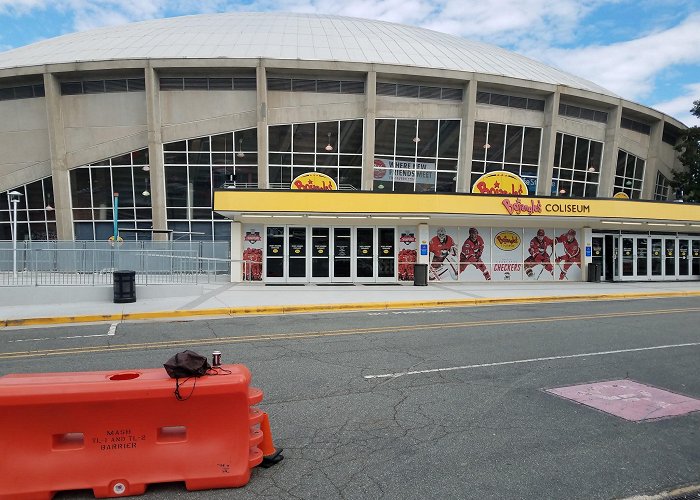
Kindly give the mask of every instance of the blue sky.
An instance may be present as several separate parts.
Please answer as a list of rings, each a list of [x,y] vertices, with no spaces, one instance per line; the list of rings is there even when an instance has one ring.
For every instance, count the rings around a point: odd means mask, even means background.
[[[591,80],[626,98],[663,111],[690,125],[700,125],[700,121],[688,113],[694,100],[700,99],[700,0],[357,0],[341,3],[334,0],[256,0],[239,1],[219,0],[0,0],[0,51],[6,50],[67,33],[149,19],[191,14],[233,11],[284,11],[325,13],[377,19],[424,27],[501,46]]]

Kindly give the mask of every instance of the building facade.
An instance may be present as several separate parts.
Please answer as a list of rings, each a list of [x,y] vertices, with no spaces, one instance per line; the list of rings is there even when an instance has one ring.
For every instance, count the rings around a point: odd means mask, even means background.
[[[277,282],[396,282],[412,280],[413,262],[427,262],[432,280],[585,280],[588,260],[599,259],[605,279],[700,279],[700,219],[694,206],[670,203],[671,168],[679,168],[673,147],[684,124],[655,110],[621,98],[595,84],[502,49],[422,29],[381,22],[329,16],[266,13],[205,15],[161,20],[67,35],[0,54],[0,240],[11,240],[11,221],[16,207],[19,240],[108,240],[116,221],[123,239],[161,239],[168,230],[175,239],[231,241],[231,259],[257,263],[231,278]],[[320,203],[319,193],[291,193],[290,187],[317,187],[327,179],[337,190],[331,203]],[[497,174],[510,174],[520,191],[503,191]],[[545,207],[588,207],[589,212],[547,212]],[[514,219],[508,207],[531,217]],[[10,200],[9,192],[21,193],[16,206]]]

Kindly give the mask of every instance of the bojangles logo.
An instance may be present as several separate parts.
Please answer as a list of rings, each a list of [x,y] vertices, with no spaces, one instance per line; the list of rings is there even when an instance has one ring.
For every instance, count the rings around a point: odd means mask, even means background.
[[[542,213],[542,206],[540,201],[535,202],[534,200],[530,200],[529,203],[522,203],[520,198],[516,198],[514,202],[509,199],[504,199],[502,203],[509,215],[519,215],[524,214],[531,215],[537,213]]]
[[[495,235],[494,241],[495,245],[502,250],[509,251],[514,250],[518,248],[521,242],[520,236],[516,233],[512,231],[502,231]]]

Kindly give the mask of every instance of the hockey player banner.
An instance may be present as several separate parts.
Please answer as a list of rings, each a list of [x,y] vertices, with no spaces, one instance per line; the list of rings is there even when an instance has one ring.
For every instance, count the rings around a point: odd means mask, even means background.
[[[263,246],[263,236],[264,227],[253,225],[242,225],[243,235],[243,271],[244,279],[248,281],[262,281]]]
[[[428,244],[429,257],[428,276],[430,281],[456,281],[459,277],[459,267],[457,243],[458,238],[458,228],[454,227],[437,226],[435,227],[430,227],[430,238]]]
[[[463,227],[460,231],[459,266],[460,280],[465,281],[491,281],[491,277],[490,264],[492,259],[491,248],[491,228],[473,227]]]
[[[524,249],[525,258],[523,264],[524,280],[549,281],[555,279],[554,270],[554,248],[553,229],[541,227],[539,228],[525,228],[523,233]]]
[[[581,251],[579,243],[577,239],[577,233],[575,229],[569,228],[567,229],[557,229],[555,233],[556,235],[554,239],[555,249],[555,260],[556,268],[554,274],[554,278],[560,280],[579,281],[582,279],[581,262]]]
[[[414,266],[417,261],[417,240],[415,232],[415,227],[398,227],[399,238],[398,251],[398,277],[399,281],[414,281]]]
[[[523,230],[520,228],[492,228],[493,240],[492,255],[491,259],[492,279],[498,281],[521,281],[523,278]]]

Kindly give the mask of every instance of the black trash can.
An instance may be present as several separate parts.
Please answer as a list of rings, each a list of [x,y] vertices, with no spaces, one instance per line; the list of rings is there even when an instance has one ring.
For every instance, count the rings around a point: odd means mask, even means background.
[[[427,286],[428,282],[428,264],[414,264],[414,286]]]
[[[135,280],[135,271],[121,270],[113,271],[113,281],[114,303],[130,303],[136,301]]]
[[[601,283],[601,277],[602,271],[600,263],[588,263],[588,282]]]

